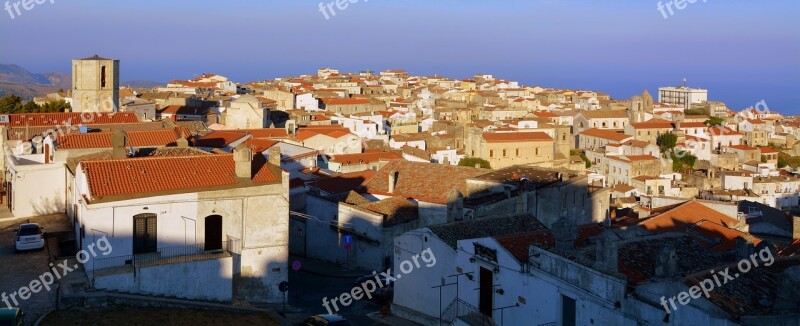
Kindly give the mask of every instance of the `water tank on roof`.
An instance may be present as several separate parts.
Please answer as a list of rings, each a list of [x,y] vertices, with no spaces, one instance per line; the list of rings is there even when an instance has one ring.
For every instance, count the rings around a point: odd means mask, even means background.
[[[88,133],[88,127],[86,126],[80,126],[79,128],[79,132],[82,133]]]

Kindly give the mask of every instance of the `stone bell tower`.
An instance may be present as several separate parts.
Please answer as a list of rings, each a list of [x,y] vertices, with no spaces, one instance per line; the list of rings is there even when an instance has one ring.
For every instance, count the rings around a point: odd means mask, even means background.
[[[73,60],[72,65],[72,98],[73,96],[72,109],[73,112],[118,112],[119,104],[119,60],[109,59],[103,58],[96,55],[95,56],[83,59]]]

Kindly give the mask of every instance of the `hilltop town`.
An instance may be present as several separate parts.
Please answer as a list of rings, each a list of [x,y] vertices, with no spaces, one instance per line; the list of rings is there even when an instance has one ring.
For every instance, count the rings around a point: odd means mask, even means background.
[[[617,99],[597,90],[562,89],[525,85],[485,73],[461,80],[440,76],[414,76],[403,70],[349,73],[326,67],[314,73],[241,83],[213,73],[181,77],[155,89],[120,87],[121,61],[95,56],[72,61],[72,88],[37,98],[0,114],[5,216],[10,219],[29,219],[59,225],[45,242],[50,257],[66,257],[105,241],[114,250],[107,254],[68,260],[77,270],[57,295],[64,306],[85,306],[106,292],[112,302],[119,294],[218,303],[247,303],[280,312],[288,320],[326,312],[396,325],[479,325],[484,322],[515,325],[703,324],[790,325],[800,314],[800,120],[770,110],[768,98],[747,108],[730,108],[710,90],[688,86],[686,82]],[[392,290],[353,306],[330,295],[349,290],[360,275],[377,275],[388,270]],[[54,103],[68,104],[69,112],[36,111]],[[706,290],[707,281],[730,269],[730,277]],[[754,265],[744,271],[741,261]]]

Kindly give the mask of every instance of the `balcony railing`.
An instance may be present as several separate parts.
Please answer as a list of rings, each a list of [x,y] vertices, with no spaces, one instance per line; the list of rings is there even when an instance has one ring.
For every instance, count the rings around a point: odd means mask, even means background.
[[[174,264],[230,257],[235,254],[240,254],[241,250],[241,241],[235,238],[229,237],[230,240],[221,242],[221,247],[218,243],[208,248],[204,243],[180,246],[160,248],[153,252],[104,258],[95,258],[93,261],[93,274],[98,273],[104,274],[135,273],[137,268],[169,264]]]

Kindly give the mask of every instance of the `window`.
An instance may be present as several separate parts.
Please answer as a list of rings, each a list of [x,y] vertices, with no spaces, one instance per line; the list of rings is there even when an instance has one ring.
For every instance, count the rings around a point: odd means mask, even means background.
[[[101,69],[101,88],[105,88],[106,86],[106,66],[102,66]]]
[[[493,158],[494,156],[494,150],[490,150],[489,154],[490,158]]]
[[[505,149],[502,150],[503,156],[503,157],[507,157],[507,150]]]
[[[535,150],[535,154],[538,155],[539,155],[539,150],[538,146]]]
[[[518,147],[516,150],[516,156],[519,157],[520,155],[520,150]]]

